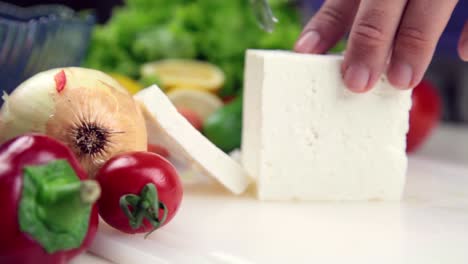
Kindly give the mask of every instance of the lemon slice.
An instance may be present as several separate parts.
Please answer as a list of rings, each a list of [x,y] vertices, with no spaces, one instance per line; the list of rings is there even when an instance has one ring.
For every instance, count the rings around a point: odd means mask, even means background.
[[[126,76],[120,74],[114,73],[108,73],[108,75],[112,77],[114,79],[121,85],[131,94],[133,95],[143,89],[143,87],[141,84],[134,80]]]
[[[141,69],[142,76],[147,76],[156,75],[161,81],[163,86],[167,89],[177,87],[181,87],[197,89],[209,91],[216,91],[224,84],[225,76],[221,69],[214,65],[207,62],[193,60],[171,59],[144,64]]]
[[[176,108],[186,108],[190,109],[196,113],[203,121],[212,114],[218,109],[223,106],[222,100],[216,96],[208,92],[190,89],[180,89],[168,92],[167,95]]]
[[[207,90],[203,88],[198,87],[182,86],[176,86],[166,90],[168,91],[165,92],[173,92],[179,90],[195,90],[200,91],[209,92],[216,95],[217,94],[217,90]]]

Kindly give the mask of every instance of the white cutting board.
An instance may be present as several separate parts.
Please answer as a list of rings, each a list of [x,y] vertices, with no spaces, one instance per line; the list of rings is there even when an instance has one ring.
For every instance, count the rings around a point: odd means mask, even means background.
[[[182,208],[174,220],[165,227],[155,232],[147,240],[141,235],[132,236],[121,234],[102,223],[91,250],[94,254],[120,264],[149,263],[241,263],[373,263],[407,263],[418,264],[445,263],[449,264],[468,263],[468,168],[413,157],[410,161],[405,197],[402,203],[365,202],[339,203],[285,203],[259,202],[251,196],[235,197],[225,192],[217,186],[206,184],[186,187]]]

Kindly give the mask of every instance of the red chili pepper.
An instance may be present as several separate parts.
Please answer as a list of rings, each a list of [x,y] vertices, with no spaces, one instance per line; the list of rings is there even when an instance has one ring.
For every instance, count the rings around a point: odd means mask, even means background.
[[[0,146],[0,206],[2,213],[0,220],[0,263],[22,264],[37,263],[45,263],[52,264],[65,263],[88,247],[96,234],[98,222],[97,206],[93,205],[100,192],[99,184],[92,180],[86,180],[87,176],[70,150],[64,145],[56,140],[43,135],[30,134],[17,137]]]
[[[66,76],[64,70],[61,70],[60,72],[56,74],[54,78],[56,85],[56,89],[58,93],[62,92],[65,87],[67,81]]]

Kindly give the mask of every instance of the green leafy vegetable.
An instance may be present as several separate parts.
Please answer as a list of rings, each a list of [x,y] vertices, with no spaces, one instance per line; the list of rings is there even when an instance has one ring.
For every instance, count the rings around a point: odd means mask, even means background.
[[[127,0],[125,6],[116,8],[108,24],[97,26],[94,31],[90,50],[85,63],[87,67],[124,74],[139,79],[139,65],[149,61],[169,58],[194,59],[205,60],[220,66],[226,75],[226,83],[221,92],[222,96],[234,94],[242,87],[242,82],[245,51],[250,48],[275,49],[291,49],[302,28],[299,15],[296,8],[284,0],[269,0],[274,14],[279,20],[273,33],[267,33],[259,27],[252,11],[249,0],[231,0],[227,1],[215,0]]]

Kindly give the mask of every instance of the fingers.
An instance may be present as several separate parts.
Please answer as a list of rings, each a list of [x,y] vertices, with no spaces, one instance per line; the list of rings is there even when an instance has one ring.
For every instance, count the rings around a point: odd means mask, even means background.
[[[424,0],[411,0],[407,7],[396,36],[390,64],[388,71],[388,79],[394,85],[401,88],[410,88],[415,86],[421,81],[434,53],[438,41],[456,5],[457,0],[446,0],[442,1]]]
[[[359,0],[327,0],[313,18],[309,21],[296,44],[294,50],[301,53],[322,53],[333,47],[344,35],[349,30],[360,2]]]
[[[348,42],[348,48],[345,55],[344,62],[342,66],[344,81],[347,87],[356,92],[364,92],[370,89],[379,78],[385,67],[397,28],[405,7],[407,0],[362,0],[353,25]]]
[[[458,52],[460,56],[461,59],[465,61],[468,61],[468,19],[465,23],[460,39],[458,47]]]

